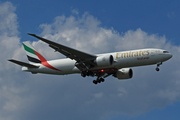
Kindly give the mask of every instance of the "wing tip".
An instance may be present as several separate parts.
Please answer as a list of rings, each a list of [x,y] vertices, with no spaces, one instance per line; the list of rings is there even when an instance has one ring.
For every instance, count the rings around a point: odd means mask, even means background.
[[[27,33],[27,34],[32,36],[36,36],[36,34]]]
[[[11,59],[8,59],[8,61],[13,62],[15,60]]]

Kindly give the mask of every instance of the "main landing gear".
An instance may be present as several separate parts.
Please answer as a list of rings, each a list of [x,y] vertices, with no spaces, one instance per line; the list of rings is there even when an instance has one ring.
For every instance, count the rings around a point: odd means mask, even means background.
[[[157,63],[156,71],[157,71],[161,70],[159,68],[160,65],[162,65],[162,62],[158,62],[160,63]]]
[[[92,83],[97,84],[105,81],[102,77],[102,75],[105,75],[101,73],[97,74],[98,73],[95,74],[91,71],[85,71],[81,73],[81,76],[84,77],[89,76],[93,76],[91,77],[97,76],[97,79],[92,81],[94,82]]]
[[[100,83],[106,81],[102,78],[98,78],[95,80],[93,80],[94,85],[95,84]]]

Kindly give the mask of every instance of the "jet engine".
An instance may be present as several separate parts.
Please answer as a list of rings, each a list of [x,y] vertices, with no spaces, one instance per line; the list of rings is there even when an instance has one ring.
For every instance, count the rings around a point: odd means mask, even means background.
[[[132,69],[128,68],[121,68],[123,69],[119,69],[114,75],[114,77],[117,77],[119,79],[127,79],[132,78],[133,74],[133,73]]]
[[[107,66],[112,65],[114,60],[112,55],[106,55],[102,56],[98,56],[95,61],[95,62],[97,65],[98,66]]]

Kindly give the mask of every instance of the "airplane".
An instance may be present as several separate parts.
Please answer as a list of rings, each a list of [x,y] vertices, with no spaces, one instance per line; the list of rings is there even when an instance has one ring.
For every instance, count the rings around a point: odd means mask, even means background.
[[[117,52],[102,54],[98,54],[94,55],[77,50],[54,42],[38,36],[34,34],[26,33],[46,43],[57,52],[59,52],[67,57],[67,58],[48,61],[39,53],[31,45],[28,41],[22,43],[26,52],[27,57],[29,61],[29,63],[22,62],[17,60],[11,59],[9,61],[19,65],[22,66],[22,71],[25,71],[30,72],[33,74],[41,73],[46,74],[63,75],[79,73],[83,77],[90,76],[94,77],[94,76],[98,78],[92,82],[95,84],[100,83],[105,81],[104,79],[109,76],[111,75],[120,80],[127,79],[129,79],[133,77],[133,70],[129,67],[132,67],[150,65],[157,64],[156,71],[160,71],[159,66],[164,62],[168,60],[172,57],[172,54],[167,51],[168,50],[150,48],[148,49],[142,49],[126,51]]]

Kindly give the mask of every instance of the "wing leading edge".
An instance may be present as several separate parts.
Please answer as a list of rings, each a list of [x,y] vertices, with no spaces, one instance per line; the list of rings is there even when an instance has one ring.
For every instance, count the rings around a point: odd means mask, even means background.
[[[75,60],[78,62],[74,65],[76,65],[76,67],[82,71],[87,70],[92,66],[95,66],[95,63],[93,62],[96,58],[97,56],[86,53],[72,48],[62,45],[46,39],[38,36],[37,35],[28,33],[28,35],[30,35],[37,38],[46,43],[49,44],[50,47],[54,49],[54,50],[59,52],[64,55],[68,58],[73,59],[71,60]]]

